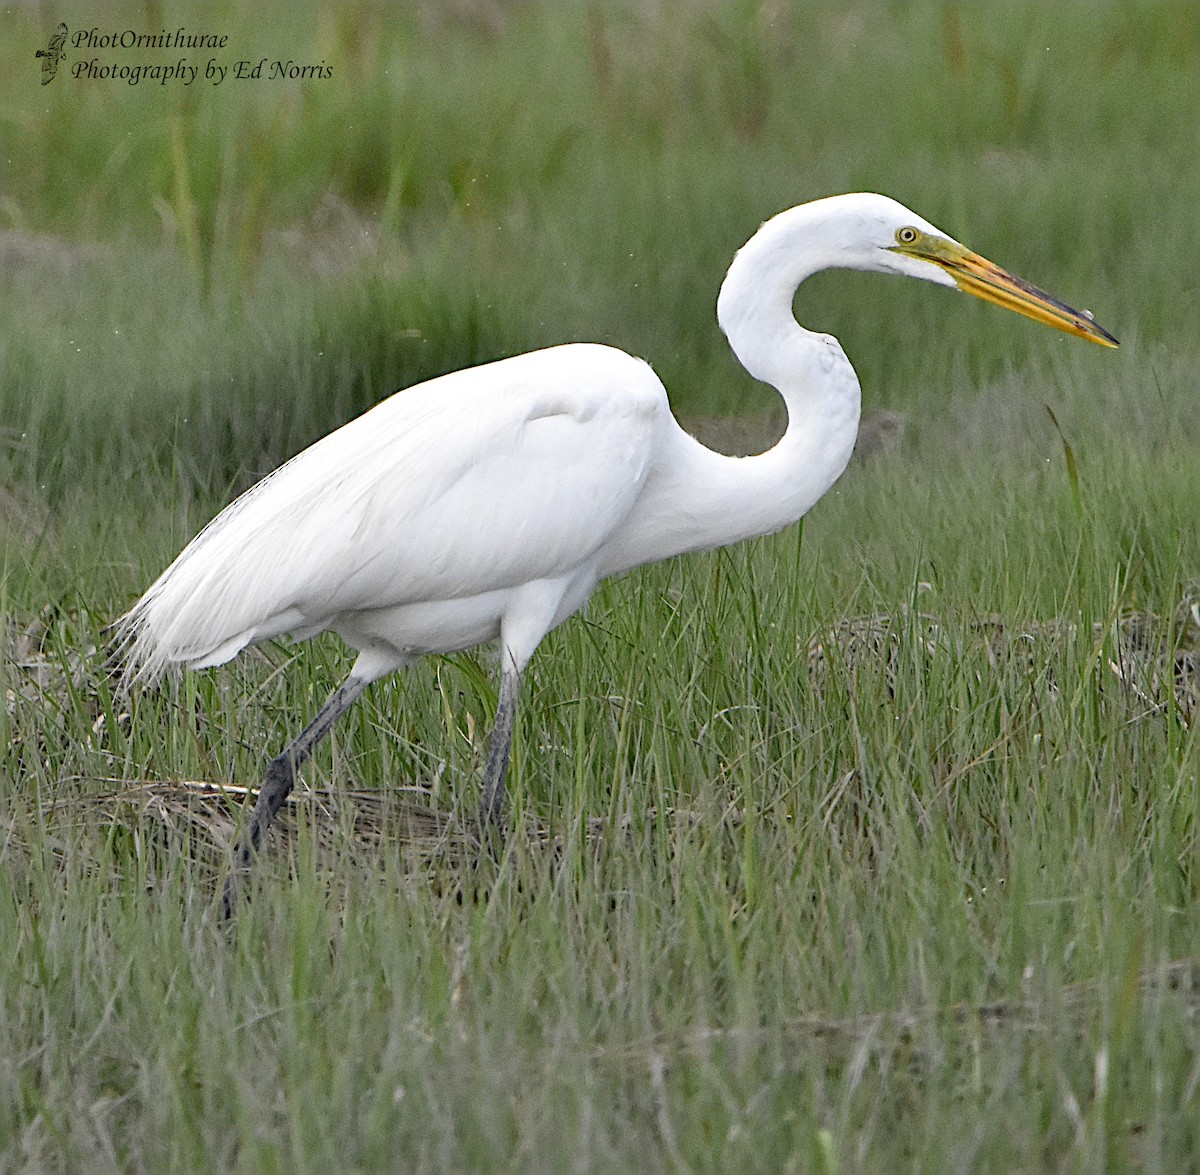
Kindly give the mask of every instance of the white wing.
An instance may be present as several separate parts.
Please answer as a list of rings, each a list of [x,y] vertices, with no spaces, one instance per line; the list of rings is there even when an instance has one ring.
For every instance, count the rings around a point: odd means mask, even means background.
[[[344,613],[425,601],[453,600],[563,574],[586,562],[626,517],[645,482],[660,424],[670,418],[664,388],[646,364],[612,348],[573,343],[453,373],[398,393],[300,453],[234,501],[196,537],[119,623],[129,674],[153,677],[169,662],[215,665],[249,644],[287,631],[310,636]]]

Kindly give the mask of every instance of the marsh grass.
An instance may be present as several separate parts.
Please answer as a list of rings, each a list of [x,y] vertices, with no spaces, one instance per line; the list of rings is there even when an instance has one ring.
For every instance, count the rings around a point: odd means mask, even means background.
[[[1195,31],[1187,5],[497,5],[296,7],[283,23],[231,4],[203,10],[240,48],[332,63],[332,82],[223,91],[38,83],[31,52],[45,36],[26,10],[4,10],[0,520],[3,542],[0,744],[0,1165],[12,1169],[1187,1170],[1198,1147],[1197,687],[1200,581],[1194,171]],[[438,372],[567,338],[597,338],[651,358],[680,411],[736,442],[770,434],[772,398],[736,371],[711,316],[729,254],[764,217],[795,201],[854,187],[888,191],[1020,274],[1093,309],[1124,345],[1109,354],[939,291],[857,274],[819,275],[796,298],[800,320],[840,335],[893,439],[853,466],[801,527],[731,549],[645,569],[603,586],[586,612],[547,638],[526,683],[514,749],[508,845],[498,863],[474,853],[469,828],[496,692],[486,650],[437,659],[373,688],[316,756],[232,931],[216,921],[214,901],[247,788],[351,663],[335,640],[269,645],[228,666],[124,698],[107,672],[108,626],[217,507],[292,452],[398,387]],[[200,9],[165,7],[151,16],[198,26]]]

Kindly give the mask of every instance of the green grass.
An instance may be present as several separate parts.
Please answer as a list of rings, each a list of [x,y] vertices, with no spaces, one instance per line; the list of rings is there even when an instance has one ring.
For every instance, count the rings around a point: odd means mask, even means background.
[[[299,7],[281,21],[233,4],[110,9],[113,26],[222,31],[238,54],[326,61],[335,77],[302,85],[183,88],[37,80],[40,9],[0,11],[0,298],[0,594],[8,629],[0,669],[0,1165],[6,1169],[1189,1170],[1200,1152],[1197,668],[1200,541],[1194,15],[1187,4],[1012,3],[981,5],[588,4]],[[838,334],[862,377],[865,405],[904,414],[902,445],[850,471],[798,529],[612,581],[539,650],[522,697],[510,792],[516,834],[499,868],[403,835],[405,797],[445,813],[472,812],[496,692],[487,651],[434,660],[371,690],[305,772],[315,789],[380,791],[379,844],[358,838],[348,816],[310,814],[267,856],[233,935],[216,925],[212,900],[225,864],[219,803],[182,799],[184,780],[247,785],[350,665],[336,640],[278,646],[126,702],[105,675],[105,629],[228,495],[394,388],[442,371],[566,338],[597,338],[650,358],[685,418],[768,411],[772,396],[739,373],[712,319],[716,290],[732,252],[767,215],[804,199],[851,188],[887,191],[999,263],[1093,311],[1123,342],[1111,353],[932,288],[857,274],[819,275],[796,298],[800,321]],[[64,4],[68,26],[95,24],[94,10]]]

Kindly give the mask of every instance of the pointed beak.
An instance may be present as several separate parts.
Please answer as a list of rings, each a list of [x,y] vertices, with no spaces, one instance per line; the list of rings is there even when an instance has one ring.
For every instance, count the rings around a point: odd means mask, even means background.
[[[954,241],[924,235],[911,245],[898,245],[894,247],[897,252],[936,264],[952,277],[960,289],[983,299],[1070,334],[1110,347],[1118,347],[1118,340],[1094,321],[1090,312],[1077,310]]]

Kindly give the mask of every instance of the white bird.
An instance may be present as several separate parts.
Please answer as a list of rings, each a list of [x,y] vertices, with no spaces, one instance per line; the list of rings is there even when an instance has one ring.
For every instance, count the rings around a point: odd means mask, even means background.
[[[240,496],[201,531],[118,623],[127,679],[155,679],[170,663],[202,668],[224,663],[247,646],[287,634],[301,640],[330,629],[359,652],[352,669],[306,729],[269,764],[233,874],[247,869],[270,822],[293,786],[295,770],[368,684],[429,654],[500,642],[499,702],[483,779],[481,819],[499,826],[519,681],[541,638],[583,606],[601,579],[645,563],[776,531],[798,520],[842,474],[854,447],[860,412],[859,380],[836,339],[798,326],[791,307],[798,284],[818,270],[842,268],[897,274],[956,287],[1080,337],[1113,347],[1118,342],[1091,319],[973,253],[894,200],[876,194],[848,194],[805,203],[769,219],[737,254],[721,287],[716,314],[730,345],[750,375],[775,387],[787,405],[788,423],[782,439],[766,453],[737,459],[711,451],[683,431],[672,415],[664,386],[646,363],[608,346],[580,343],[558,346],[455,372],[399,392],[306,449]],[[226,890],[226,913],[231,910],[233,878]]]

